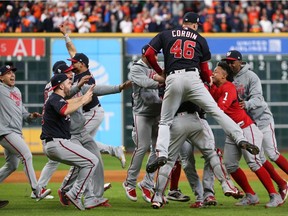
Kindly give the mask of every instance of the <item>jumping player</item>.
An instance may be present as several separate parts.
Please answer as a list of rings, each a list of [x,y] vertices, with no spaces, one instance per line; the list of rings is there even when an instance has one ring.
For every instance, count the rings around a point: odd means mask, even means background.
[[[232,50],[227,52],[226,56],[223,60],[229,65],[233,74],[234,84],[237,90],[238,96],[241,100],[240,102],[240,106],[247,111],[248,115],[254,120],[258,127],[264,135],[263,140],[262,147],[260,155],[261,161],[263,165],[269,173],[272,179],[277,183],[282,199],[286,201],[288,194],[288,183],[282,178],[279,175],[275,170],[272,164],[266,159],[265,154],[269,157],[270,160],[274,162],[288,175],[288,163],[286,158],[278,151],[276,138],[275,133],[275,128],[273,116],[264,98],[260,79],[250,68],[249,64],[242,61],[242,54],[236,50]]]
[[[169,130],[177,110],[183,101],[190,101],[198,105],[215,119],[222,127],[227,135],[231,136],[237,145],[253,154],[259,154],[259,148],[247,142],[240,127],[224,113],[220,109],[204,85],[200,77],[205,81],[210,82],[210,73],[207,61],[210,61],[211,55],[207,42],[197,31],[199,23],[199,15],[190,11],[183,16],[183,25],[174,29],[161,32],[154,37],[150,42],[145,55],[149,63],[157,73],[166,77],[166,85],[165,94],[162,105],[158,136],[156,146],[159,156],[153,163],[147,166],[147,172],[154,172],[160,166],[164,165],[167,161],[169,140],[170,140],[170,134]],[[155,55],[162,49],[164,55],[165,71],[162,70],[157,63]]]
[[[266,169],[262,166],[259,154],[257,155],[252,155],[246,151],[240,149],[227,135],[224,150],[224,162],[228,172],[241,187],[247,195],[239,202],[235,204],[239,206],[250,205],[254,205],[259,203],[259,199],[249,184],[244,172],[239,167],[239,162],[242,155],[250,168],[255,173],[266,189],[270,197],[270,201],[264,207],[276,207],[282,205],[283,201],[281,197],[275,189],[270,176]],[[244,110],[239,105],[236,89],[232,82],[230,68],[225,62],[219,62],[215,69],[212,76],[213,84],[210,91],[213,97],[218,104],[219,107],[241,127],[246,138],[260,149],[261,149],[262,145],[263,134]]]
[[[201,152],[205,160],[209,161],[210,165],[211,166],[216,177],[221,184],[223,192],[225,196],[231,196],[237,199],[243,197],[243,195],[234,185],[227,172],[225,167],[219,157],[215,148],[215,142],[211,138],[212,136],[208,134],[208,130],[206,130],[199,117],[197,111],[199,108],[194,104],[190,102],[183,102],[177,111],[175,116],[173,120],[173,127],[170,128],[171,137],[168,149],[168,162],[162,167],[160,167],[159,172],[157,178],[155,189],[155,193],[152,199],[152,207],[156,209],[160,208],[164,203],[163,197],[164,193],[170,173],[179,154],[181,148],[183,144],[187,139],[191,145],[195,145]]]
[[[24,165],[24,171],[27,177],[37,201],[41,200],[51,193],[51,190],[49,189],[42,193],[42,188],[38,185],[32,161],[32,155],[30,150],[24,140],[22,134],[22,121],[31,122],[32,120],[41,116],[42,115],[36,112],[30,113],[27,111],[23,105],[22,99],[22,95],[20,91],[15,85],[15,72],[17,69],[9,65],[5,65],[0,68],[0,93],[1,97],[0,110],[1,117],[0,126],[0,142],[4,149],[4,151],[6,162],[0,170],[0,182],[3,182],[10,174],[16,170],[19,165],[20,159]]]

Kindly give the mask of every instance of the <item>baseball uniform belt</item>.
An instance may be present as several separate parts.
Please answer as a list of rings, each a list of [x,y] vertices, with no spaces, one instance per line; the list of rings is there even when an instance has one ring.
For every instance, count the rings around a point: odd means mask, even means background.
[[[101,104],[100,103],[90,109],[86,110],[83,110],[84,114],[86,112],[92,111],[91,110],[96,107],[101,107]]]
[[[44,139],[46,143],[51,142],[49,141],[53,141],[53,138],[47,138],[45,139]]]
[[[172,74],[176,74],[188,72],[199,72],[198,68],[187,68],[185,69],[175,70],[168,72],[167,76],[171,75]]]
[[[183,116],[188,114],[192,114],[196,112],[192,112],[184,111],[186,112],[182,112],[176,113],[176,116]]]

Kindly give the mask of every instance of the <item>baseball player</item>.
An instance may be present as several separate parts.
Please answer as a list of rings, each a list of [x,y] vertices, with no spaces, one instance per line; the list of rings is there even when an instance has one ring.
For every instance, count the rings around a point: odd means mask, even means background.
[[[103,188],[104,182],[104,173],[103,164],[99,149],[97,145],[94,140],[88,132],[84,126],[86,121],[81,108],[70,115],[71,123],[70,129],[71,137],[71,142],[81,145],[92,153],[96,155],[99,160],[99,164],[96,169],[93,177],[91,186],[85,191],[83,200],[85,209],[90,209],[95,207],[104,206],[110,206],[107,199],[103,198],[103,195],[105,188]],[[111,86],[109,85],[97,85],[93,90],[93,94],[100,95],[98,96],[104,95],[118,93],[125,89],[131,87],[131,82],[127,81],[120,85]],[[62,205],[67,205],[62,195],[64,191],[68,191],[71,187],[71,182],[74,182],[78,174],[78,171],[72,168],[68,174],[65,178],[58,192]],[[78,97],[85,94],[89,89],[90,85],[82,86],[80,92],[75,96]],[[73,84],[79,86],[79,84],[75,83]],[[83,77],[80,82],[82,81]]]
[[[38,185],[35,173],[32,162],[32,154],[24,140],[22,134],[22,121],[30,122],[32,120],[41,116],[42,115],[36,112],[32,113],[28,112],[23,105],[22,99],[22,95],[20,91],[15,85],[15,72],[17,69],[9,65],[5,65],[0,68],[0,93],[1,97],[0,110],[1,119],[0,126],[0,142],[4,149],[5,158],[6,162],[0,169],[0,182],[3,182],[10,174],[16,170],[19,164],[20,158],[24,166],[24,170],[32,189],[37,201],[41,200],[51,193],[51,189],[48,189],[42,193],[41,187]]]
[[[8,205],[9,203],[9,201],[7,200],[0,200],[0,208],[2,208]]]
[[[145,155],[152,143],[152,150],[150,153],[148,161],[152,162],[157,158],[154,150],[155,146],[157,134],[158,124],[160,113],[162,100],[159,96],[158,90],[160,83],[156,80],[158,76],[160,81],[164,82],[164,79],[155,73],[148,63],[144,54],[149,46],[145,45],[141,50],[142,55],[141,59],[134,63],[131,67],[128,77],[133,83],[132,104],[135,134],[135,138],[134,138],[136,147],[133,153],[132,159],[129,168],[128,168],[126,180],[122,184],[128,199],[132,201],[137,201],[136,186],[142,163]],[[142,182],[138,182],[138,186],[142,193],[142,196],[145,201],[149,203],[151,202],[151,188],[153,188],[154,182],[154,175],[147,174]],[[146,177],[148,181],[144,181]]]
[[[275,133],[275,129],[273,116],[264,98],[260,79],[250,68],[248,63],[242,61],[242,54],[236,50],[232,50],[227,52],[226,56],[223,60],[229,65],[233,73],[234,82],[233,82],[237,89],[238,97],[241,101],[240,104],[242,108],[246,110],[248,114],[255,122],[258,127],[264,135],[263,139],[262,148],[260,155],[261,161],[263,165],[269,173],[272,179],[277,183],[282,199],[286,200],[288,193],[288,183],[282,178],[279,175],[275,170],[273,166],[266,158],[264,152],[268,156],[270,160],[274,161],[287,175],[288,173],[288,163],[286,158],[282,156],[277,147],[277,143]]]
[[[187,101],[193,102],[202,108],[216,120],[222,127],[227,135],[231,136],[237,145],[253,154],[258,154],[259,150],[257,147],[247,142],[240,127],[224,113],[220,109],[204,85],[200,77],[209,83],[210,81],[210,73],[207,61],[210,60],[211,56],[207,42],[197,31],[199,22],[199,17],[197,13],[189,12],[183,16],[183,25],[174,29],[161,32],[156,35],[149,43],[149,47],[145,53],[145,55],[149,63],[158,74],[162,75],[166,75],[166,83],[165,96],[163,100],[161,111],[161,115],[157,140],[156,149],[159,153],[158,158],[151,164],[147,165],[147,172],[154,172],[158,167],[163,165],[167,162],[168,148],[170,137],[169,130],[175,114],[182,102]],[[162,49],[164,55],[165,71],[163,71],[156,61],[155,54]],[[201,67],[201,73],[198,72]]]
[[[70,38],[66,31],[66,25],[59,25],[60,32],[64,35],[67,49],[71,58],[69,60],[71,61],[74,68],[75,77],[74,80],[75,82],[79,81],[82,77],[87,75],[91,75],[89,68],[89,59],[85,54],[81,53],[77,53],[76,49]],[[93,138],[95,136],[98,129],[104,118],[104,110],[100,103],[97,95],[93,95],[93,99],[90,103],[83,107],[83,112],[86,119],[86,123],[85,126],[87,130]],[[117,147],[105,145],[105,144],[96,141],[101,153],[109,154],[119,159],[121,163],[122,168],[125,168],[126,160],[125,155],[123,151],[124,147],[122,146]],[[87,84],[91,85],[95,83],[95,79],[91,76]]]
[[[59,161],[54,161],[49,159],[42,170],[38,181],[39,186],[42,188],[42,191],[45,191],[47,185],[51,178],[53,174],[57,169],[59,165]],[[54,75],[57,74],[64,73],[71,79],[73,78],[72,67],[67,66],[65,62],[61,60],[54,63],[52,70]],[[51,82],[50,82],[46,84],[44,91],[44,102],[48,99],[48,95],[51,94]],[[85,81],[84,79],[83,82],[79,83],[76,87],[77,88],[72,88],[70,92],[71,96],[72,96],[79,92]],[[49,195],[44,198],[46,199],[52,199],[55,197],[51,195]],[[33,192],[31,194],[31,198],[34,199],[36,198]]]
[[[243,195],[234,185],[229,176],[216,151],[215,147],[215,143],[211,135],[206,135],[210,131],[205,129],[196,111],[200,109],[191,102],[183,102],[177,111],[175,116],[173,120],[173,127],[170,128],[170,141],[168,149],[168,162],[162,167],[160,167],[156,183],[154,196],[152,198],[152,207],[156,209],[160,208],[164,204],[163,200],[163,196],[171,170],[178,156],[180,150],[184,142],[187,140],[198,148],[201,152],[205,160],[209,161],[214,173],[216,177],[220,182],[222,187],[223,192],[225,196],[231,196],[237,199],[243,197]]]
[[[264,166],[262,166],[259,154],[257,155],[252,155],[246,151],[239,148],[230,137],[227,136],[225,141],[224,154],[224,162],[228,172],[241,187],[247,195],[239,202],[235,204],[239,206],[248,205],[254,205],[259,203],[259,199],[249,184],[245,175],[244,172],[239,169],[239,162],[242,155],[250,168],[258,177],[266,189],[270,197],[270,201],[264,207],[276,207],[282,205],[283,201],[281,197],[275,189],[271,178]],[[212,87],[210,92],[220,108],[229,116],[241,127],[246,138],[260,149],[261,149],[262,145],[263,134],[244,110],[239,105],[236,88],[231,81],[232,75],[230,68],[225,62],[219,62],[213,73],[212,79],[214,85]]]
[[[94,86],[91,86],[89,90],[86,94],[80,97],[68,100],[64,98],[69,95],[72,82],[65,74],[57,74],[51,78],[51,84],[53,92],[49,97],[44,106],[42,125],[42,132],[40,137],[43,142],[44,153],[52,160],[58,161],[68,165],[78,167],[79,171],[75,182],[72,188],[64,195],[80,210],[85,210],[85,207],[82,202],[81,199],[83,193],[91,179],[99,163],[99,159],[93,154],[81,145],[71,142],[70,125],[70,114],[74,112],[82,106],[88,103],[92,100],[93,90]]]

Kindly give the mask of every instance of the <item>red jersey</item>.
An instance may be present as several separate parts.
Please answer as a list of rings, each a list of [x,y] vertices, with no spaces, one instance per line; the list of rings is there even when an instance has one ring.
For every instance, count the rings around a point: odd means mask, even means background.
[[[250,125],[254,123],[252,119],[249,116],[244,109],[241,109],[241,108],[238,101],[236,88],[235,88],[234,84],[228,81],[219,87],[212,85],[210,92],[220,108],[221,109],[233,120],[242,128],[245,128]]]

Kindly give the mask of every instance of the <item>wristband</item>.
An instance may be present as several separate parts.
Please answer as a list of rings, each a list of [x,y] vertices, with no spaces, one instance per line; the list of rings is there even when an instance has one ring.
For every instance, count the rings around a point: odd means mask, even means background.
[[[68,34],[65,34],[64,36],[66,44],[67,43],[68,43],[72,42]]]

